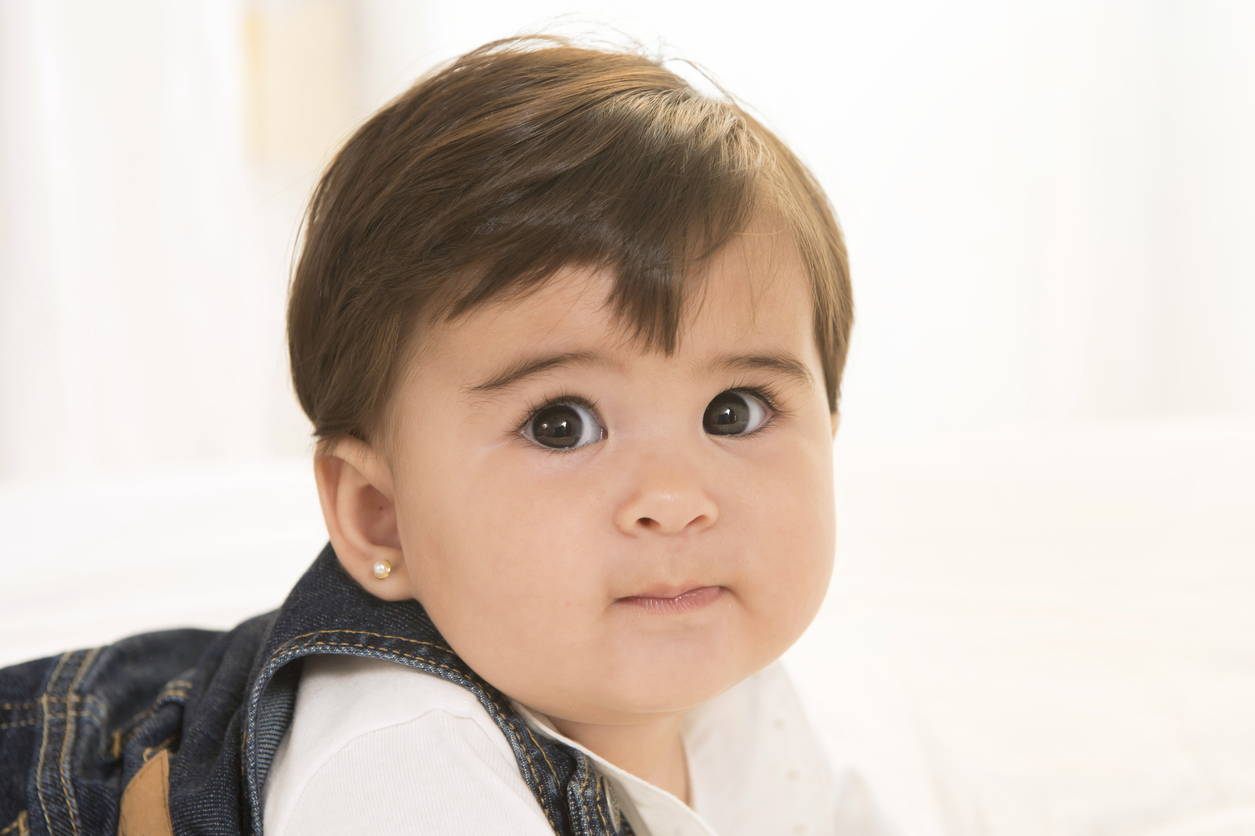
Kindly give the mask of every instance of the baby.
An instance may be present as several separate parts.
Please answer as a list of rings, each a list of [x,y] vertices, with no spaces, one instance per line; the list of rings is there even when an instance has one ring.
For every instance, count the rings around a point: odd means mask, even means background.
[[[831,449],[852,313],[845,248],[831,209],[813,177],[776,137],[732,102],[707,97],[649,58],[535,37],[486,45],[427,77],[367,121],[331,162],[312,199],[291,291],[288,326],[294,387],[318,437],[314,471],[331,542],[279,610],[220,635],[197,631],[153,634],[0,673],[0,698],[28,709],[30,738],[0,737],[0,762],[31,771],[37,789],[2,808],[50,832],[194,833],[341,834],[835,834],[840,800],[778,659],[814,618],[827,588],[835,549]],[[88,803],[116,788],[118,803]],[[47,705],[68,706],[56,724]]]

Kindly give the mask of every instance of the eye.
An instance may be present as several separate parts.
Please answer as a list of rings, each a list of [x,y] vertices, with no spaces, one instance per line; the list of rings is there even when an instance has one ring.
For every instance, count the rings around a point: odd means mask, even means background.
[[[590,408],[580,403],[548,403],[534,412],[521,430],[521,434],[543,447],[556,450],[569,450],[600,441],[604,435],[603,429]]]
[[[716,396],[707,407],[703,419],[703,428],[708,434],[729,436],[749,434],[760,428],[770,416],[770,411],[764,400],[746,391],[728,390]]]

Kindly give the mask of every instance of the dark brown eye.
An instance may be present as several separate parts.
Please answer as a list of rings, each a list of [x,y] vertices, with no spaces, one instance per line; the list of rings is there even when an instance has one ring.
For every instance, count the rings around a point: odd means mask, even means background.
[[[703,419],[703,428],[708,434],[725,436],[746,434],[755,431],[764,424],[769,416],[768,408],[759,398],[746,392],[729,390],[717,395],[707,407]]]
[[[586,406],[569,403],[547,404],[535,412],[523,429],[523,434],[541,446],[557,450],[569,450],[601,440],[602,429],[596,418]]]

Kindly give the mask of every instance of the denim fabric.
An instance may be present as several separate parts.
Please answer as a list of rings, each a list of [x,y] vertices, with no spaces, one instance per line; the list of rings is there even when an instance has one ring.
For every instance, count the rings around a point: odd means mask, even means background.
[[[294,588],[279,611],[248,620],[229,632],[182,630],[140,635],[103,648],[77,651],[0,670],[0,835],[92,836],[116,833],[122,789],[148,759],[162,750],[170,753],[169,809],[175,835],[228,836],[263,833],[261,791],[278,746],[291,720],[303,657],[318,653],[339,653],[390,660],[454,682],[474,693],[510,743],[523,777],[558,835],[615,836],[632,833],[625,819],[615,829],[608,796],[585,754],[533,732],[504,696],[472,671],[447,645],[417,601],[385,602],[369,594],[345,573],[329,544]]]

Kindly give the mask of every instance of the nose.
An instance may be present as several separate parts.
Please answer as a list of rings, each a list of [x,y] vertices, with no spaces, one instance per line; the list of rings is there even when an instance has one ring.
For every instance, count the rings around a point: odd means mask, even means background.
[[[640,462],[629,495],[616,511],[615,522],[618,528],[625,533],[635,535],[650,533],[672,535],[703,530],[710,527],[717,521],[719,513],[717,503],[703,487],[693,464],[673,459],[669,460],[660,457]]]

